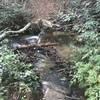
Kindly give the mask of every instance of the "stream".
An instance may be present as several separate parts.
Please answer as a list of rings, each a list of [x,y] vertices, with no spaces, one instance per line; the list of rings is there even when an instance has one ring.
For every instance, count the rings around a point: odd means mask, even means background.
[[[63,33],[61,32],[57,32],[59,33],[54,33],[54,35],[53,39],[55,43],[59,43],[59,45],[55,47],[52,47],[48,48],[48,47],[44,49],[39,48],[39,49],[34,48],[35,55],[35,59],[31,61],[35,66],[35,70],[40,74],[42,82],[43,90],[42,88],[43,94],[43,98],[41,99],[35,99],[38,100],[86,100],[80,97],[82,96],[78,97],[77,96],[69,86],[69,80],[66,78],[69,76],[65,76],[68,74],[64,74],[66,70],[70,73],[70,60],[72,53],[72,51],[70,47],[69,46],[71,40]],[[14,48],[16,48],[16,45],[20,45],[18,44],[23,41],[22,40],[21,38],[14,38],[16,39],[12,39],[11,43],[11,47]],[[51,42],[50,40],[49,42]],[[19,41],[20,40],[22,41]],[[27,54],[27,51],[26,52]]]

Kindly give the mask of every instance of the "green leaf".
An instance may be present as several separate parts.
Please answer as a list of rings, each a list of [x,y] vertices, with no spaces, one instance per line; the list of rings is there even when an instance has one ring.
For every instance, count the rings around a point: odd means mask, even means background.
[[[88,73],[89,75],[87,79],[87,84],[88,82],[91,86],[91,84],[95,84],[97,81],[97,72],[96,71],[92,69],[93,70],[89,70]]]

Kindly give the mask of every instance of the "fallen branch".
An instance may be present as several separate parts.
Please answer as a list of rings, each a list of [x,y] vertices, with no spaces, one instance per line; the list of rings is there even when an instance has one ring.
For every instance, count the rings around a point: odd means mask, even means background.
[[[42,19],[39,19],[34,22],[29,22],[26,26],[19,30],[15,31],[7,31],[5,32],[4,30],[0,32],[0,41],[1,41],[10,35],[14,35],[22,33],[25,31],[32,25],[36,28],[38,28],[40,30],[44,29],[44,27],[47,27],[48,29],[48,27],[52,29],[54,28],[56,31],[56,28],[61,27],[59,25],[51,23],[50,21]]]
[[[31,22],[29,23],[24,27],[21,29],[17,31],[9,31],[1,33],[0,37],[0,41],[1,41],[7,37],[11,34],[18,34],[23,32],[28,29],[31,25],[32,23]]]
[[[12,50],[17,50],[29,48],[39,48],[44,47],[57,46],[59,44],[55,43],[47,43],[45,44],[33,44],[25,45],[21,45],[15,46],[17,47]]]

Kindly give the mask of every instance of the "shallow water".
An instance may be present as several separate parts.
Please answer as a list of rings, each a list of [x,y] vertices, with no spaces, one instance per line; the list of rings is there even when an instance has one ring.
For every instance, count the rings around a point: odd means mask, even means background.
[[[68,65],[64,66],[61,64],[61,65],[57,65],[60,63],[55,64],[57,59],[53,54],[50,58],[45,57],[42,59],[41,59],[36,63],[38,70],[43,70],[39,73],[41,74],[43,89],[44,95],[43,100],[72,100],[67,98],[66,99],[66,95],[70,95],[71,93],[71,89],[69,87],[69,82],[68,82],[66,77],[64,77],[64,74],[59,72],[59,70],[60,70],[64,67],[68,67],[66,66]],[[62,59],[62,61],[66,62],[70,61],[70,57],[72,56],[69,56],[73,53],[72,52],[71,48],[67,45],[71,42],[68,39],[67,35],[63,33],[59,33],[61,32],[57,33],[57,34],[55,33],[53,38],[54,40],[52,41],[59,44],[59,45],[55,47],[56,51],[56,56],[58,56],[58,58]],[[50,41],[48,37],[48,41],[51,42],[52,42],[50,38]],[[59,68],[57,67],[59,66]]]

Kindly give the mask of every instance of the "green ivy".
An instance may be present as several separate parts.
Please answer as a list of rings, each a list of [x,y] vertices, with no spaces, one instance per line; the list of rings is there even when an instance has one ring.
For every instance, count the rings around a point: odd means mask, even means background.
[[[22,92],[24,88],[24,93],[27,92],[27,88],[29,90],[37,91],[40,86],[40,78],[37,74],[34,70],[33,71],[34,67],[32,64],[27,64],[23,62],[20,62],[19,57],[18,55],[13,53],[12,51],[8,49],[6,45],[3,44],[0,48],[0,97],[7,96],[7,92],[9,92],[8,86],[9,87],[15,87],[19,86],[18,89],[18,94],[20,94],[19,96],[20,96]],[[24,94],[20,97],[23,98],[24,98]],[[26,99],[22,99],[20,100],[24,100]]]
[[[77,33],[78,36],[77,36],[76,40],[81,40],[79,45],[74,45],[74,48],[73,48],[75,52],[73,60],[74,64],[74,72],[73,77],[71,81],[71,84],[79,84],[79,87],[83,88],[85,91],[84,95],[86,96],[86,100],[99,100],[100,98],[100,1],[98,0],[71,0],[69,5],[72,10],[73,8],[73,10],[77,17],[76,22],[72,28],[73,32]]]

